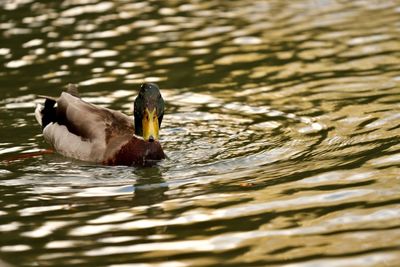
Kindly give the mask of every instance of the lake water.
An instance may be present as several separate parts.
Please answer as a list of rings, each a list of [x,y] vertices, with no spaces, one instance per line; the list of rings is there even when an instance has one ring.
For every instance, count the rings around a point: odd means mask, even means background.
[[[131,1],[65,0],[61,1],[3,0],[0,7],[0,258],[14,266],[173,266],[400,266],[400,1],[336,1],[332,0],[266,1],[249,0],[233,1]],[[84,100],[132,115],[132,104],[141,82],[158,82],[167,105],[160,139],[169,158],[153,167],[147,168],[97,166],[52,154],[39,155],[42,150],[51,148],[44,141],[33,114],[37,94],[57,96],[67,83],[78,83]]]

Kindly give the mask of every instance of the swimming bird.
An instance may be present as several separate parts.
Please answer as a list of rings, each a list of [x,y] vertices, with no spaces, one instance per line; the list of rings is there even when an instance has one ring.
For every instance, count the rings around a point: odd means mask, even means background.
[[[42,127],[44,139],[52,145],[57,152],[65,156],[85,161],[110,165],[147,165],[166,158],[159,141],[159,131],[163,118],[165,105],[158,86],[153,83],[143,83],[140,88],[138,95],[134,102],[134,120],[123,113],[89,103],[81,99],[75,85],[69,85],[66,91],[62,92],[59,98],[40,96],[46,99],[44,105],[38,104],[35,111],[35,117]]]

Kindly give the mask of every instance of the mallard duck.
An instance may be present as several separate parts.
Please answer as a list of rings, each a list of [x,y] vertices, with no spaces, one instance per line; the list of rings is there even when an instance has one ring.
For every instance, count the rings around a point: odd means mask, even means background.
[[[134,102],[134,121],[128,116],[120,112],[94,105],[81,99],[76,86],[70,84],[66,91],[62,92],[60,97],[56,98],[41,96],[45,98],[44,106],[38,104],[35,111],[35,117],[42,127],[44,139],[52,145],[57,152],[65,156],[89,162],[101,163],[107,165],[143,165],[164,159],[165,155],[159,141],[159,131],[164,113],[164,102],[158,86],[153,83],[144,83],[140,88],[139,93]]]

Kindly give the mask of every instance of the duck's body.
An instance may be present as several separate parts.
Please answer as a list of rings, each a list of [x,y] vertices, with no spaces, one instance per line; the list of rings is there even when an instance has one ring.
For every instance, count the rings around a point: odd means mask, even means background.
[[[56,99],[47,98],[44,107],[39,104],[35,111],[36,118],[43,128],[43,133],[45,140],[53,146],[56,151],[65,156],[85,161],[105,164],[110,165],[143,165],[147,163],[165,158],[165,155],[159,142],[153,137],[152,131],[146,140],[141,136],[136,135],[139,129],[135,129],[132,118],[120,112],[94,105],[86,102],[79,98],[76,93],[70,92],[62,92],[61,96]],[[145,116],[143,114],[137,118],[140,123]],[[156,137],[158,138],[158,124]]]

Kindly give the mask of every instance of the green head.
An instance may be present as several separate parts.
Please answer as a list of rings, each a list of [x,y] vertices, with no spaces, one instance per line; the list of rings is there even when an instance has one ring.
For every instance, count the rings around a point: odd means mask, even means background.
[[[143,137],[145,141],[149,141],[152,142],[159,139],[159,131],[161,124],[163,118],[165,105],[158,86],[153,83],[143,83],[140,88],[139,93],[134,102],[134,112],[135,130],[135,134]]]

